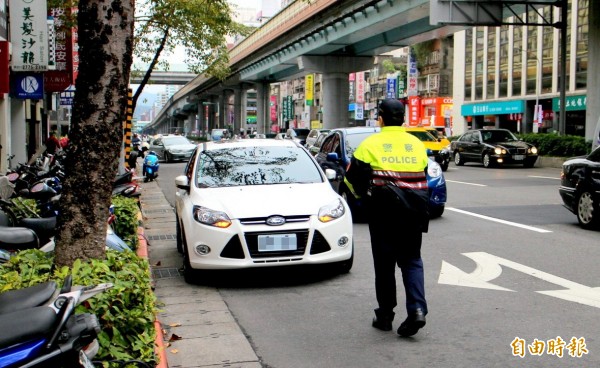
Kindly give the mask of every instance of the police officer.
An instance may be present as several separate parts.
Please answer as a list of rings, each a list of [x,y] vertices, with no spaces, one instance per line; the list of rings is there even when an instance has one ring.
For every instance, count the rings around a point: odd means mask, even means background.
[[[395,314],[393,310],[397,306],[395,270],[397,264],[400,268],[405,289],[407,317],[397,330],[400,336],[412,336],[426,324],[427,305],[425,297],[423,264],[420,252],[423,232],[427,232],[429,219],[428,208],[428,191],[426,175],[428,160],[425,146],[419,139],[406,132],[402,126],[404,122],[404,106],[400,101],[393,99],[385,99],[379,106],[379,124],[382,128],[379,133],[369,136],[359,145],[354,153],[346,178],[365,202],[369,227],[374,264],[376,296],[378,304],[372,326],[381,330],[390,331]]]

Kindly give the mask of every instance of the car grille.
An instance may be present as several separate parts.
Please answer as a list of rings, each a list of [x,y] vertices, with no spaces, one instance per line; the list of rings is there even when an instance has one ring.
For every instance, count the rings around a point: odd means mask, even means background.
[[[290,230],[266,232],[246,232],[245,237],[249,252],[252,258],[260,258],[285,257],[303,255],[306,249],[309,231],[306,229],[302,230]],[[271,234],[295,234],[297,239],[297,249],[293,251],[284,251],[262,252],[258,252],[258,235],[269,235]]]
[[[526,148],[512,148],[507,151],[512,154],[526,154],[527,150]]]
[[[262,217],[248,218],[240,219],[240,223],[244,225],[263,225],[267,224],[266,220],[271,216],[267,217]],[[285,219],[285,223],[307,222],[311,219],[309,215],[297,215],[295,216],[283,216]]]

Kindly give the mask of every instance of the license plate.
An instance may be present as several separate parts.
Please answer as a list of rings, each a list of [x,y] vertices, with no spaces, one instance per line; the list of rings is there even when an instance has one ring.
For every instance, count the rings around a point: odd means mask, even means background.
[[[290,251],[297,250],[297,241],[296,234],[276,234],[272,235],[258,235],[258,252],[284,251]]]
[[[513,155],[513,160],[517,161],[524,160],[525,156],[523,155]]]
[[[83,350],[80,350],[79,353],[79,362],[83,368],[95,368],[94,364],[91,362]]]

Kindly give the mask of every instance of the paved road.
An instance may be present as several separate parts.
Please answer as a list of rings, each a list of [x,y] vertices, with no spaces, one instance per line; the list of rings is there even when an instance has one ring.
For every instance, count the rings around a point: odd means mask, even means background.
[[[298,367],[498,367],[517,366],[540,367],[600,367],[600,343],[597,336],[600,281],[598,232],[581,230],[577,225],[575,216],[562,207],[557,191],[559,170],[550,168],[524,168],[486,169],[475,164],[458,168],[451,164],[446,176],[449,182],[449,204],[443,217],[432,222],[429,233],[425,235],[423,253],[426,269],[426,286],[430,312],[427,326],[413,338],[405,339],[370,328],[370,320],[375,306],[372,269],[368,231],[364,224],[355,224],[355,265],[350,274],[341,276],[307,270],[263,273],[234,273],[227,279],[220,274],[218,287],[181,286],[182,290],[209,291],[218,293],[248,339],[263,367],[289,368]],[[173,175],[182,171],[183,164],[161,165],[160,185],[169,200]],[[561,351],[547,348],[563,340],[565,344],[562,358],[553,354]],[[532,354],[528,347],[539,347],[542,341],[545,349]],[[398,308],[397,325],[404,317],[403,308]],[[523,357],[516,355],[521,345],[526,351]],[[573,347],[573,357],[567,347]]]

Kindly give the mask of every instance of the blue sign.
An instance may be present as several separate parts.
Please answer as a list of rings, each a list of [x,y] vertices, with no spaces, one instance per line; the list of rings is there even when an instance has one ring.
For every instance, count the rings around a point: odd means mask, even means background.
[[[514,100],[516,101],[511,101],[491,102],[465,105],[461,106],[461,115],[464,116],[489,115],[498,115],[516,113],[524,113],[525,109],[525,101],[521,100]]]
[[[397,80],[396,76],[391,78],[387,78],[387,82],[386,95],[387,98],[396,98],[397,96],[396,94],[397,88],[396,86]]]
[[[43,82],[44,78],[42,73],[13,73],[14,79],[14,97],[21,99],[43,99],[44,88],[43,87]]]

